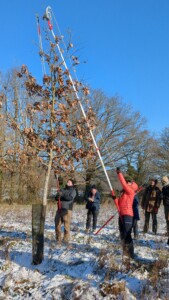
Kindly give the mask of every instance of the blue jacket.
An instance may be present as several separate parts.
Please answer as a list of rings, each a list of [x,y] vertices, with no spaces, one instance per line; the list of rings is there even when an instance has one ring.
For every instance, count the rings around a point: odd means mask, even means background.
[[[139,201],[139,199],[137,195],[134,196],[133,205],[133,211],[134,217],[132,217],[136,220],[140,220],[139,211],[138,207]]]
[[[100,201],[101,203],[100,193],[98,192],[96,192],[94,199],[94,201],[92,202],[87,199],[91,197],[92,197],[92,193],[90,191],[86,200],[87,201],[86,206],[87,209],[92,210],[99,210],[100,208]]]

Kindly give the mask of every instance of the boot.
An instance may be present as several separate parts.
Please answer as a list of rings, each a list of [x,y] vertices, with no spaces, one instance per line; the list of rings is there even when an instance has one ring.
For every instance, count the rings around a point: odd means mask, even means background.
[[[63,242],[64,244],[68,244],[69,243],[70,235],[69,233],[64,233]]]
[[[130,258],[134,259],[134,246],[132,241],[128,246],[128,250]]]
[[[153,224],[152,230],[155,235],[157,234],[157,224]]]
[[[147,233],[148,232],[148,228],[150,226],[146,223],[145,223],[143,231],[143,233]]]
[[[127,245],[123,243],[122,247],[123,251],[123,256],[127,256],[128,258],[129,255]]]
[[[123,244],[123,256],[125,256],[129,258],[132,258],[133,260],[134,256],[134,249],[133,242],[132,242],[128,244]]]
[[[123,239],[121,239],[122,253],[123,256],[126,256],[127,254],[126,244],[125,244]]]

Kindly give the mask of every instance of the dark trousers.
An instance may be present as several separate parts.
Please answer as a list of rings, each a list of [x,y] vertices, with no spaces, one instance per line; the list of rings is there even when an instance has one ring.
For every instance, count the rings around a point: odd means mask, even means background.
[[[135,219],[133,221],[133,228],[134,238],[138,238],[138,221],[139,220]]]
[[[149,212],[145,211],[145,218],[144,231],[143,229],[144,233],[147,233],[149,228],[150,214],[152,217],[152,230],[156,235],[157,231],[157,214],[153,212]]]
[[[93,230],[95,230],[97,225],[97,219],[99,211],[93,208],[94,209],[88,209],[87,215],[86,228],[87,229],[89,229],[91,225],[92,217],[93,219]]]
[[[126,215],[119,217],[119,228],[121,240],[125,243],[123,244],[130,244],[132,241],[132,237],[131,235],[133,223],[133,217]]]
[[[167,231],[168,239],[169,237],[169,206],[164,206],[165,220],[166,218]]]
[[[120,235],[122,242],[123,251],[123,255],[126,256],[133,258],[134,258],[134,247],[132,238],[131,234],[133,226],[133,217],[126,215],[119,217],[119,227]]]

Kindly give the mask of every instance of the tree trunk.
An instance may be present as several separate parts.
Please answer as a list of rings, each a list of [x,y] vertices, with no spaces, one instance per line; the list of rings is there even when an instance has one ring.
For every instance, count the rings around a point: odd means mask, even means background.
[[[34,265],[37,265],[41,263],[44,257],[44,228],[45,222],[46,208],[47,207],[42,204],[33,204],[32,207],[32,261]]]
[[[10,175],[10,197],[9,204],[12,204],[14,200],[15,193],[14,188],[15,190],[14,174],[14,172],[11,172]]]
[[[3,173],[1,169],[0,172],[0,203],[3,199]]]
[[[44,257],[44,235],[45,219],[46,213],[47,197],[49,181],[52,164],[52,153],[51,153],[46,174],[45,179],[44,191],[43,202],[42,204],[33,204],[32,207],[32,263],[36,265],[41,263]]]

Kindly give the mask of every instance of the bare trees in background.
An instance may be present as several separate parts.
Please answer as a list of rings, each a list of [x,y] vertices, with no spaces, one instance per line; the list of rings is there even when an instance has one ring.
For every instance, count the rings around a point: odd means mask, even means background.
[[[126,104],[118,97],[107,97],[102,90],[93,90],[90,101],[96,115],[96,125],[93,131],[102,156],[105,164],[113,181],[113,171],[116,166],[121,166],[127,172],[129,167],[135,170],[135,178],[140,182],[139,183],[145,180],[147,175],[147,164],[150,160],[153,139],[150,134],[146,129],[146,121],[139,113],[134,111],[132,107]],[[105,177],[103,174],[101,165],[99,160],[96,156],[92,163],[89,159],[84,166],[83,171],[84,179],[90,183],[94,180],[100,182],[100,180],[105,182]]]
[[[155,150],[154,160],[154,164],[157,166],[158,170],[158,174],[165,175],[169,175],[169,127],[167,127],[163,129],[160,135],[157,140],[158,146]]]
[[[17,69],[9,73],[1,84],[0,119],[1,124],[0,141],[1,161],[0,190],[1,200],[3,195],[12,202],[19,199],[20,203],[35,200],[38,196],[38,191],[42,188],[51,156],[50,169],[54,168],[60,176],[73,176],[84,180],[88,184],[94,181],[106,181],[103,174],[101,165],[93,145],[86,126],[86,122],[83,118],[69,81],[67,81],[69,88],[65,83],[63,77],[62,71],[58,68],[56,73],[51,72],[51,76],[45,78],[45,87],[38,85],[35,79],[24,69],[20,74]],[[159,170],[168,173],[168,129],[165,129],[159,139],[152,137],[146,129],[146,123],[143,117],[131,107],[123,102],[119,97],[107,97],[102,90],[93,90],[89,96],[80,83],[76,83],[81,89],[82,101],[91,121],[91,126],[105,164],[111,176],[116,165],[121,166],[134,177],[139,184],[144,182],[150,175],[159,174]],[[47,187],[44,197],[47,198]],[[49,172],[47,181],[49,185]],[[8,184],[5,194],[3,192]]]

